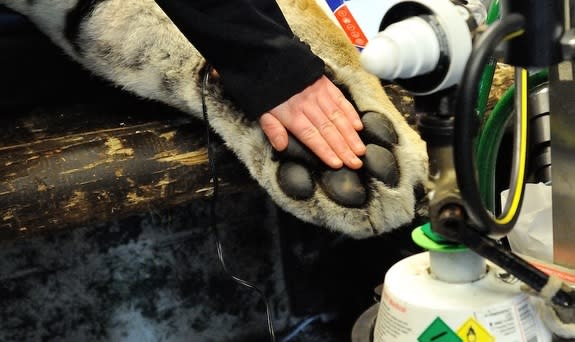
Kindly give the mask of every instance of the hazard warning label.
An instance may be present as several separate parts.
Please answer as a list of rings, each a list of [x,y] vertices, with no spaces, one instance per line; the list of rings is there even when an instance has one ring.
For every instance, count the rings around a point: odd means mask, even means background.
[[[351,42],[359,49],[363,49],[367,45],[368,40],[361,28],[349,9],[346,5],[344,0],[326,0],[327,3],[331,10],[334,14],[338,22],[345,33]]]
[[[457,335],[460,337],[463,342],[492,342],[496,339],[490,334],[486,328],[473,318],[469,318],[457,331]]]
[[[418,338],[418,342],[460,342],[462,341],[459,337],[441,318],[437,317],[423,332]]]

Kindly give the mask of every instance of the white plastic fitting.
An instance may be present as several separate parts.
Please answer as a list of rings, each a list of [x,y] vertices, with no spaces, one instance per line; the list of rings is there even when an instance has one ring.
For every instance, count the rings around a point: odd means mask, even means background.
[[[436,68],[440,54],[440,46],[434,30],[428,22],[421,17],[411,17],[391,25],[371,39],[362,52],[360,59],[362,66],[369,72],[384,80],[394,80],[398,78],[409,78],[430,72]]]
[[[428,9],[430,15],[436,19],[437,26],[442,32],[439,38],[436,32],[427,21],[415,16],[389,25],[382,31],[372,37],[361,53],[361,63],[366,70],[385,80],[393,80],[399,78],[408,78],[423,75],[432,71],[436,67],[442,53],[449,57],[446,71],[442,79],[431,86],[416,91],[409,89],[414,95],[427,95],[447,88],[458,83],[460,80],[472,47],[472,36],[466,21],[462,15],[460,9],[449,0],[398,0],[396,5],[408,2],[414,2]]]
[[[429,252],[431,273],[433,277],[441,281],[449,283],[470,283],[483,277],[487,271],[485,259],[475,253],[475,252],[468,250],[454,252],[432,251]]]

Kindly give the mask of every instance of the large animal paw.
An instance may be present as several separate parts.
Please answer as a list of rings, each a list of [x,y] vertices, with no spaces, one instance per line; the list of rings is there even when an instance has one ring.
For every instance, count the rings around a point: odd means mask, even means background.
[[[295,138],[291,137],[286,151],[278,152],[273,149],[257,123],[245,119],[231,108],[232,104],[219,95],[219,88],[215,83],[209,86],[208,122],[220,134],[227,145],[247,167],[251,174],[281,208],[302,220],[337,231],[356,238],[363,238],[383,233],[408,223],[414,219],[418,202],[416,191],[427,180],[427,156],[424,143],[389,102],[382,89],[365,81],[362,85],[347,89],[361,98],[368,97],[363,101],[353,101],[358,107],[365,128],[359,134],[368,148],[363,158],[364,166],[358,170],[343,168],[336,170],[329,168]]]
[[[75,60],[94,73],[139,96],[163,102],[199,118],[203,117],[202,95],[207,94],[205,98],[210,126],[220,135],[229,147],[247,167],[251,174],[279,206],[302,220],[359,238],[382,233],[413,221],[418,203],[414,191],[427,180],[427,157],[425,145],[418,135],[407,123],[387,97],[378,79],[360,68],[358,51],[350,44],[345,35],[313,0],[277,0],[296,36],[310,45],[311,49],[326,62],[326,73],[349,97],[362,117],[365,127],[361,135],[368,146],[363,168],[357,171],[328,169],[293,139],[286,153],[276,153],[264,135],[257,122],[247,120],[241,111],[222,94],[221,86],[213,79],[204,90],[201,74],[205,67],[205,60],[165,15],[153,0],[112,0],[89,3],[70,1],[21,1],[7,1],[8,6],[25,15]]]
[[[336,170],[328,168],[307,148],[292,136],[289,137],[288,149],[276,155],[279,162],[277,173],[277,180],[282,191],[288,196],[297,200],[306,200],[313,197],[316,186],[319,186],[328,198],[340,205],[351,208],[359,208],[365,205],[368,199],[368,184],[370,178],[375,178],[390,188],[394,188],[398,185],[400,173],[396,159],[392,151],[394,147],[398,142],[397,134],[390,121],[384,116],[378,113],[371,112],[362,114],[361,118],[365,128],[360,135],[367,148],[366,154],[362,158],[365,166],[360,170],[352,170],[344,167]]]

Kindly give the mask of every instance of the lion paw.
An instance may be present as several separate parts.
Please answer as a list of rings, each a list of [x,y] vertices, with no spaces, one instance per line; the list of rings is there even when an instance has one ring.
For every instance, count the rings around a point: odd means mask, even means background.
[[[383,116],[373,112],[368,112],[361,116],[365,128],[359,133],[366,146],[366,153],[361,158],[364,164],[363,168],[359,170],[352,170],[345,167],[337,170],[329,169],[321,166],[321,161],[308,149],[292,136],[289,137],[288,149],[277,154],[279,165],[277,175],[279,186],[286,195],[297,200],[305,200],[311,198],[315,192],[316,186],[321,188],[328,198],[345,207],[359,208],[367,204],[369,189],[368,184],[370,178],[374,178],[391,188],[396,187],[399,181],[400,172],[393,149],[398,142],[397,134],[391,122]]]

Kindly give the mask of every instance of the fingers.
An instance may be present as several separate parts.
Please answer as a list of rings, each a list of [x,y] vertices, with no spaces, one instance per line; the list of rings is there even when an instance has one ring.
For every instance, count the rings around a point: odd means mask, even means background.
[[[304,144],[308,145],[320,140],[324,140],[328,146],[346,166],[355,169],[362,167],[362,162],[357,156],[365,153],[365,147],[361,141],[357,133],[350,124],[343,112],[338,109],[327,117],[325,113],[320,107],[313,107],[304,112],[306,117],[315,129],[314,132],[317,132],[318,137],[313,136],[314,141],[306,142],[302,140]],[[302,137],[300,140],[306,138]]]
[[[306,146],[327,165],[335,169],[343,167],[343,162],[333,150],[317,129],[302,112],[291,110],[287,102],[278,106],[260,117],[260,125],[274,148],[282,147],[283,145],[276,147],[276,138],[288,130],[300,141]],[[285,136],[287,140],[287,132]]]
[[[325,75],[313,84],[260,117],[260,123],[265,134],[276,149],[284,149],[287,145],[287,130],[291,133],[321,159],[324,163],[333,168],[339,168],[345,165],[353,170],[361,167],[363,162],[357,157],[365,154],[366,148],[356,131],[363,127],[359,116],[354,107]]]
[[[326,82],[326,88],[330,96],[331,101],[342,110],[352,124],[355,130],[359,130],[363,129],[363,124],[361,120],[359,115],[352,104],[348,101],[340,90],[324,75],[321,80],[322,82]]]
[[[282,151],[286,149],[288,144],[288,134],[285,128],[281,122],[269,113],[265,113],[260,117],[259,121],[261,128],[273,147],[278,151]]]
[[[344,144],[350,147],[354,154],[360,156],[365,154],[366,148],[359,136],[353,123],[350,119],[351,114],[346,114],[346,112],[327,97],[318,97],[318,103],[321,109],[324,114],[310,115],[308,115],[316,127],[330,127],[329,123],[333,124],[339,135],[332,144],[329,139],[328,141],[335,150],[339,145]],[[360,125],[362,125],[358,114],[353,110]],[[342,140],[340,144],[336,140]]]
[[[342,167],[344,163],[350,167],[355,168],[361,167],[361,162],[348,147],[346,150],[345,142],[332,124],[333,129],[329,127],[325,126],[318,129],[302,112],[291,118],[286,127],[293,133],[295,137],[305,145],[326,164],[331,167],[336,169]],[[339,142],[335,148],[330,145],[329,141],[334,141]]]

